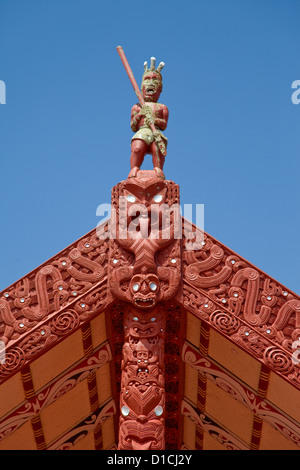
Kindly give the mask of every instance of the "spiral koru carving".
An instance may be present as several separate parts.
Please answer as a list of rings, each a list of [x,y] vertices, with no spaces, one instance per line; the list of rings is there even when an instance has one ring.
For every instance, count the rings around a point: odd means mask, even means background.
[[[274,346],[272,346],[267,348],[264,352],[264,359],[267,365],[269,365],[272,369],[285,375],[289,374],[292,370],[294,366],[293,365],[291,358],[288,353]]]
[[[16,348],[12,348],[7,351],[5,355],[5,359],[2,364],[1,362],[0,369],[0,379],[4,377],[9,376],[11,373],[20,368],[24,365],[26,360],[26,356],[24,352],[21,348],[17,347]]]
[[[50,321],[49,325],[53,334],[55,334],[59,336],[67,334],[71,331],[78,327],[80,323],[80,318],[78,314],[74,311],[69,310],[61,313],[55,317]]]
[[[217,310],[210,315],[210,320],[215,327],[228,335],[232,335],[233,334],[238,330],[240,326],[240,322],[237,317],[227,312]]]

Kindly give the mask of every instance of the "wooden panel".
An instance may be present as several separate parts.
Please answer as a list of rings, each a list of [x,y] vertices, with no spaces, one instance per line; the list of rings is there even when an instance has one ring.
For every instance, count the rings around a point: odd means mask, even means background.
[[[109,448],[115,441],[116,440],[114,428],[114,419],[115,418],[111,417],[105,421],[102,425],[103,446],[104,450]]]
[[[251,356],[241,349],[233,344],[228,340],[212,329],[210,333],[209,352],[209,356],[235,375],[237,377],[256,391],[258,387],[261,365],[261,364]]]
[[[197,406],[198,390],[198,371],[187,364],[185,364],[185,387],[184,394],[186,397],[188,399]]]
[[[203,450],[227,450],[225,446],[224,446],[216,439],[212,437],[209,433],[205,432],[204,431],[203,438]]]
[[[66,338],[60,343],[32,363],[30,367],[31,368],[32,378],[35,390],[36,391],[38,390],[56,377],[73,364],[83,357],[84,353],[83,348],[81,331],[79,330]]]
[[[75,445],[70,448],[72,450],[95,450],[94,432],[89,432],[86,436],[78,441]]]
[[[97,370],[96,375],[97,386],[99,405],[100,405],[106,401],[110,398],[112,394],[111,387],[110,371],[110,367],[109,363],[107,363]]]
[[[75,424],[83,419],[90,414],[90,405],[88,391],[87,381],[85,380],[68,392],[42,411],[40,415],[43,427],[45,438],[47,445],[61,434],[74,427]]]
[[[271,426],[266,422],[264,420],[262,428],[261,439],[259,450],[299,450],[299,447],[293,443],[282,434],[277,431]]]
[[[269,380],[269,385],[267,395],[267,399],[275,405],[285,412],[294,419],[300,422],[300,391],[291,385],[283,379],[276,374],[271,372]]]
[[[199,348],[200,344],[200,339],[201,321],[195,317],[195,316],[188,312],[186,312],[187,316],[186,337],[187,341]]]
[[[0,386],[0,416],[3,416],[25,400],[25,393],[24,391],[20,373],[18,373],[5,382]]]
[[[105,316],[104,312],[103,312],[90,322],[91,326],[92,336],[92,340],[94,348],[106,341],[107,337],[106,329]]]
[[[36,443],[33,431],[30,421],[28,421],[13,433],[0,441],[0,450],[37,450]]]
[[[206,412],[206,414],[213,418],[217,422],[221,424],[221,426],[228,429],[246,443],[250,445],[252,432],[253,418],[253,413],[242,404],[233,398],[227,393],[210,381],[207,381]]]
[[[191,422],[187,417],[183,417],[183,441],[186,446],[191,450],[195,449],[196,430],[196,426],[195,423]]]

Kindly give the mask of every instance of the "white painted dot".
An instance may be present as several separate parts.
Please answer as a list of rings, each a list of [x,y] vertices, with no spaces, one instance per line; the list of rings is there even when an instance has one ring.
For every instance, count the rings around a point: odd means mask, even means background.
[[[156,415],[157,416],[161,416],[163,414],[163,410],[162,406],[158,405],[159,406],[156,406],[154,411]]]
[[[127,406],[123,406],[121,409],[121,412],[123,416],[128,416],[130,412],[129,408]]]

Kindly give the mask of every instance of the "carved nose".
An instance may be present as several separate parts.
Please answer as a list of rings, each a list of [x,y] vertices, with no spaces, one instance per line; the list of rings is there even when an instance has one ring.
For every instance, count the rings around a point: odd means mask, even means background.
[[[147,293],[149,289],[148,290],[148,285],[146,281],[143,281],[141,285],[141,292],[143,293]]]
[[[139,415],[136,419],[138,422],[145,423],[149,420],[148,419],[146,415]]]

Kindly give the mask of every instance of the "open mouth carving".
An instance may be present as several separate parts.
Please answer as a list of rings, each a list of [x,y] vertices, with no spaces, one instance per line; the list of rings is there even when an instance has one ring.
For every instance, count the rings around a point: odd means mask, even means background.
[[[134,302],[137,307],[144,308],[150,308],[154,306],[155,304],[155,299],[153,298],[144,299],[142,298],[136,298],[135,297]]]
[[[151,94],[151,95],[155,93],[155,87],[150,85],[151,86],[147,86],[146,88],[146,92],[147,94]]]

